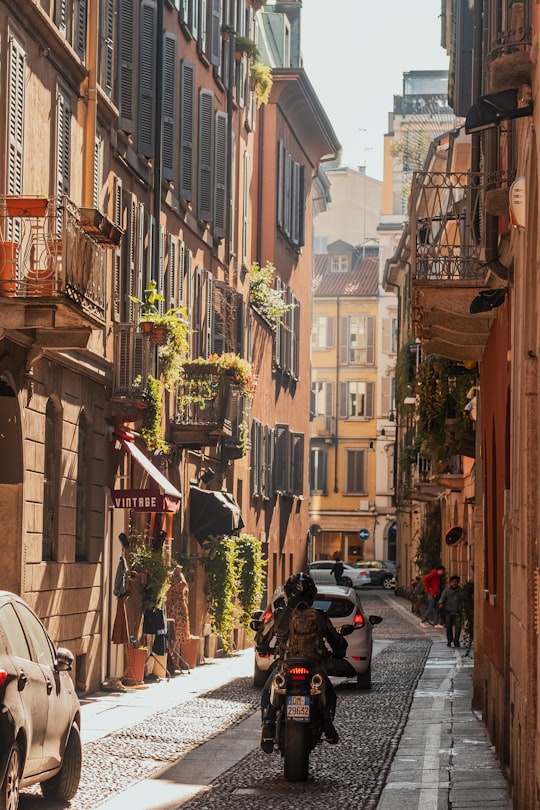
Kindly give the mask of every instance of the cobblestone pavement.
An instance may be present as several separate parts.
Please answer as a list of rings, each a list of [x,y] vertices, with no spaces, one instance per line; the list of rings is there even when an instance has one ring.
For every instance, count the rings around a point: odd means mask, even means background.
[[[374,637],[389,642],[373,661],[372,690],[360,692],[352,681],[337,685],[338,701],[336,724],[340,733],[340,742],[337,746],[319,745],[310,758],[312,778],[304,785],[291,785],[283,781],[281,759],[278,753],[268,756],[256,749],[216,781],[210,790],[182,805],[193,810],[234,807],[239,810],[263,807],[267,810],[290,809],[292,793],[301,795],[303,808],[324,804],[335,808],[353,802],[356,810],[375,810],[407,717],[416,685],[423,669],[432,642],[420,628],[393,605],[393,595],[367,589],[362,594],[364,610],[383,616],[383,623],[375,628]],[[250,678],[240,678],[201,696],[155,714],[150,718],[85,745],[81,786],[70,806],[73,810],[93,810],[112,796],[180,759],[202,743],[241,721],[258,709],[261,691],[254,688]],[[59,806],[43,800],[37,787],[21,794],[20,810],[46,810]]]

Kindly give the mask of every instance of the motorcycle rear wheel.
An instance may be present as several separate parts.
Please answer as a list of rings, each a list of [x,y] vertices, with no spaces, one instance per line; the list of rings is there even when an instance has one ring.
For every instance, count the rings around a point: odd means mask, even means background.
[[[311,730],[308,723],[287,722],[284,731],[284,776],[287,781],[294,782],[303,782],[308,779],[309,771],[309,756],[311,749]]]

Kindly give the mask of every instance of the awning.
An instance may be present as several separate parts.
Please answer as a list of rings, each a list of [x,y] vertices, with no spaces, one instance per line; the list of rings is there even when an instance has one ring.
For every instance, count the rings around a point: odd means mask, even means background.
[[[120,489],[112,490],[111,496],[114,508],[123,508],[138,512],[178,512],[180,507],[181,494],[167,479],[163,474],[145,455],[134,442],[122,438],[121,443],[123,447],[141,467],[152,481],[152,485],[144,489]]]
[[[200,542],[212,537],[223,535],[233,535],[239,533],[245,524],[242,517],[240,507],[233,496],[229,492],[203,490],[193,485],[190,489],[190,531],[196,538]]]

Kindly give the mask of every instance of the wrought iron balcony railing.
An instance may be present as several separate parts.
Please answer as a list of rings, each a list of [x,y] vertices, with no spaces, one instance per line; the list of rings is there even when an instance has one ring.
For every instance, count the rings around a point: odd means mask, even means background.
[[[519,2],[515,0],[503,0],[488,7],[487,16],[487,28],[490,39],[490,48],[488,56],[488,60],[492,62],[503,57],[521,53],[527,53],[532,47],[532,5],[530,0]]]
[[[482,283],[486,276],[485,247],[483,239],[486,193],[496,190],[508,190],[515,175],[509,172],[492,174],[466,172],[462,173],[416,172],[412,179],[410,229],[415,245],[412,255],[411,268],[413,280],[421,283],[434,281]]]
[[[93,214],[100,214],[92,209],[79,209],[66,196],[50,198],[40,197],[0,196],[0,298],[28,299],[33,298],[62,299],[74,305],[100,324],[105,322],[105,247],[118,243],[121,233],[101,215],[98,222]],[[104,221],[114,233],[106,235],[101,227]]]

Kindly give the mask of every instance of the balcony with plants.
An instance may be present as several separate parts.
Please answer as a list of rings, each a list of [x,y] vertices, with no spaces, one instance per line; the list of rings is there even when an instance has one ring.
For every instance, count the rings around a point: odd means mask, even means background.
[[[257,381],[252,371],[251,364],[239,356],[232,353],[225,353],[207,358],[188,359],[183,363],[181,376],[176,384],[175,415],[170,424],[169,434],[171,443],[183,446],[216,446],[222,437],[233,438],[233,424],[238,421],[238,398],[252,399]]]
[[[15,329],[41,329],[40,336],[46,346],[49,339],[60,348],[85,346],[90,329],[102,328],[105,323],[105,296],[106,248],[115,247],[120,243],[122,232],[96,209],[79,208],[66,197],[26,196],[2,195],[0,199],[0,313],[3,327]]]
[[[476,370],[435,355],[427,355],[413,367],[411,360],[411,344],[405,344],[399,354],[396,372],[396,405],[401,428],[399,454],[399,490],[402,499],[429,499],[450,486],[455,489],[461,487],[463,476],[463,456],[475,458],[475,424],[471,416],[470,402],[476,391]]]

